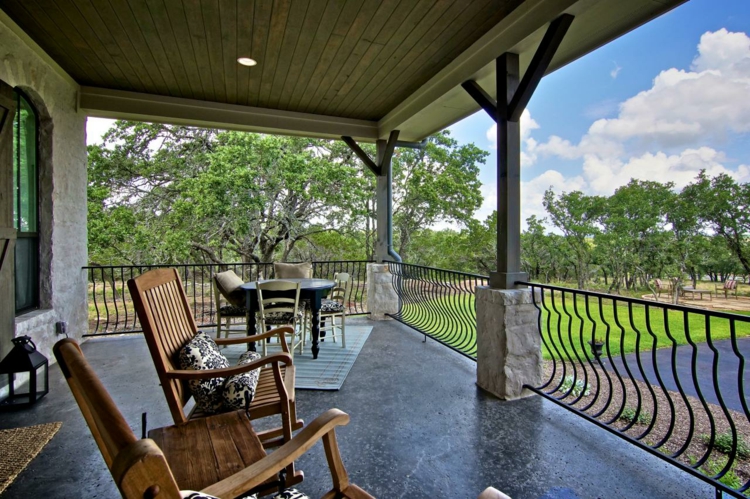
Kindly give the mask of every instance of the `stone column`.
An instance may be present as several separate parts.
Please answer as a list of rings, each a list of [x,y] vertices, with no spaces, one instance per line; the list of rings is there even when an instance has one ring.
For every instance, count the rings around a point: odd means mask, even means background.
[[[392,277],[387,264],[373,263],[367,264],[367,281],[366,285],[367,303],[367,308],[370,313],[370,319],[377,320],[385,320],[390,318],[384,314],[398,312],[399,304],[398,297],[393,286]]]
[[[476,288],[477,318],[477,384],[481,388],[504,400],[511,400],[531,395],[533,393],[523,389],[523,385],[540,386],[542,377],[541,340],[538,328],[538,310],[533,303],[530,289],[493,289],[483,286]]]

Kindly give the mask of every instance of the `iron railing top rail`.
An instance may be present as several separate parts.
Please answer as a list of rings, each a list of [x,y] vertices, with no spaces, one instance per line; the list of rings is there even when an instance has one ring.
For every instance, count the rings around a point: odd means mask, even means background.
[[[479,279],[489,280],[489,276],[487,276],[448,269],[412,264],[400,262],[386,262],[390,265],[396,265],[405,266],[427,270],[431,271],[435,271],[448,273],[472,278]]]
[[[244,265],[248,266],[259,265],[271,265],[275,262],[228,262],[226,263],[207,263],[185,264],[174,264],[170,263],[158,264],[126,264],[104,265],[91,265],[83,266],[81,270],[98,269],[116,269],[132,267],[141,268],[159,268],[170,267],[183,268],[188,267],[233,266]],[[359,263],[363,262],[370,263],[374,263],[374,260],[312,260],[312,264],[351,263]],[[301,262],[283,262],[286,263],[303,263]]]
[[[139,323],[126,288],[126,281],[141,273],[160,268],[175,268],[182,276],[183,284],[188,297],[193,314],[199,327],[207,327],[216,326],[216,309],[219,305],[215,298],[212,274],[223,269],[234,269],[244,281],[254,281],[262,271],[265,275],[272,275],[274,262],[229,262],[224,264],[212,263],[179,264],[107,265],[89,265],[81,268],[88,274],[90,289],[88,293],[90,309],[89,314],[89,331],[83,336],[92,336],[136,333],[141,331]],[[347,314],[352,315],[368,314],[365,301],[366,291],[366,266],[373,260],[316,260],[311,263],[315,277],[332,279],[337,271],[350,273],[353,285],[349,288],[346,304]]]
[[[674,311],[692,313],[696,313],[712,317],[726,319],[737,320],[750,323],[750,316],[728,312],[705,309],[696,307],[649,300],[605,293],[578,289],[532,282],[516,281],[515,285],[522,285],[582,295],[647,306],[652,307],[658,307]]]

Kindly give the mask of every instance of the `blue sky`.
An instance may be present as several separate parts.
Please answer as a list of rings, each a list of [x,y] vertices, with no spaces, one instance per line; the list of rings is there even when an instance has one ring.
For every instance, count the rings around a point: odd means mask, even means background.
[[[747,145],[750,137],[750,35],[750,0],[691,0],[682,6],[543,78],[522,119],[524,160],[522,171],[523,218],[533,214],[544,215],[540,197],[549,186],[558,192],[580,190],[588,193],[608,195],[632,177],[674,182],[681,188],[703,167],[711,173],[728,172],[741,181],[750,181],[750,152]],[[494,207],[496,149],[487,134],[494,122],[482,111],[450,127],[453,136],[463,143],[471,142],[492,153],[481,173],[486,203],[476,217],[484,218]]]

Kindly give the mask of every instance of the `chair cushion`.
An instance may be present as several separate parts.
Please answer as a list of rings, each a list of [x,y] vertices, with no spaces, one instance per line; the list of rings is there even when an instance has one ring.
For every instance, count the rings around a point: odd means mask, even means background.
[[[291,312],[265,312],[265,323],[272,325],[277,325],[292,324],[295,315]],[[301,310],[298,314],[297,321],[302,320],[303,316],[303,312]]]
[[[227,271],[215,274],[215,282],[220,292],[228,302],[236,306],[241,307],[245,306],[246,294],[244,290],[238,288],[244,283],[240,277],[232,270]]]
[[[179,364],[181,369],[188,370],[199,370],[216,369],[229,367],[229,362],[221,352],[218,346],[210,336],[204,332],[199,332],[179,351]],[[222,387],[226,378],[220,377],[201,380],[189,380],[188,385],[198,407],[203,412],[211,414],[221,411],[223,405],[222,396]]]
[[[260,367],[246,373],[230,376],[225,381],[222,393],[223,400],[225,408],[242,409],[247,410],[254,397],[260,374]],[[260,353],[248,351],[242,354],[239,359],[237,365],[244,365],[259,359],[262,357]]]
[[[309,499],[309,496],[293,488],[289,488],[273,496],[272,499]],[[181,499],[219,499],[218,497],[199,492],[186,490],[184,491],[180,491]],[[258,499],[257,493],[251,495],[243,496],[238,499]]]
[[[301,263],[274,263],[274,274],[276,279],[293,278],[312,278],[312,262],[303,262]]]
[[[219,308],[220,314],[224,317],[244,317],[247,313],[247,309],[243,306],[241,307],[233,305],[226,305],[228,306],[223,306]]]
[[[202,492],[198,492],[189,490],[180,491],[180,495],[181,499],[220,499],[218,497],[206,494]],[[245,499],[250,499],[249,497]]]
[[[340,313],[344,311],[344,307],[343,303],[335,300],[323,299],[321,305],[320,313]]]

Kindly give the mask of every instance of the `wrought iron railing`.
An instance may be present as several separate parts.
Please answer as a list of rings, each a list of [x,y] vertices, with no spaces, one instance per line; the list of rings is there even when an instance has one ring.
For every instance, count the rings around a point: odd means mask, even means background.
[[[531,287],[533,300],[540,313],[539,324],[545,361],[544,380],[540,386],[527,388],[709,483],[721,491],[740,498],[750,487],[750,416],[745,387],[748,382],[744,355],[750,353],[750,343],[740,337],[750,335],[750,317],[651,301],[523,282]]]
[[[402,263],[390,262],[389,269],[392,275],[393,285],[399,299],[398,312],[390,315],[395,319],[434,339],[469,358],[476,359],[476,321],[475,286],[488,285],[488,278],[484,276]]]
[[[141,331],[126,284],[127,280],[155,268],[176,268],[180,273],[186,293],[198,326],[214,326],[216,319],[216,305],[214,296],[212,274],[231,269],[246,282],[273,277],[273,263],[230,263],[225,265],[211,264],[89,266],[83,268],[88,274],[89,326],[87,337],[111,334],[136,333]],[[351,276],[351,285],[346,302],[349,315],[367,314],[365,294],[367,261],[321,261],[313,263],[313,277],[318,278],[332,279],[336,272],[348,272]]]

